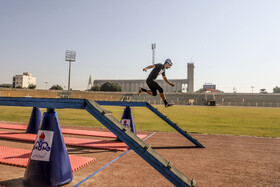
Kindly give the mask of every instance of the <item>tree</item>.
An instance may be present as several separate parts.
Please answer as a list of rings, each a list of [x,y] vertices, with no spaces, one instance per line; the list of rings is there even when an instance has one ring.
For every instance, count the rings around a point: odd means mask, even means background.
[[[121,91],[121,86],[119,84],[115,83],[105,82],[107,83],[102,84],[100,88],[100,91]]]
[[[12,88],[12,85],[8,84],[1,84],[0,87],[5,88]]]
[[[200,88],[200,89],[195,92],[197,93],[204,93],[206,91],[202,88]]]
[[[273,88],[273,93],[280,93],[280,87],[276,86],[277,87]]]
[[[48,90],[63,90],[63,88],[59,85],[54,85]]]
[[[28,87],[28,89],[35,89],[36,87],[36,85],[34,84],[30,84]]]
[[[100,86],[96,86],[98,85],[91,87],[92,88],[87,91],[100,91]]]
[[[261,90],[260,88],[260,93],[265,94],[269,93],[265,90],[267,89],[262,88]]]

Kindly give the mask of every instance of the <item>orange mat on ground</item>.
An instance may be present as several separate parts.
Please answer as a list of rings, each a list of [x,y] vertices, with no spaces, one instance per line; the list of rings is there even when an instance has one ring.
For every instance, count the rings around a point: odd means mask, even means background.
[[[87,130],[69,129],[61,128],[62,133],[65,134],[79,135],[90,136],[103,137],[116,138],[116,137],[112,132],[94,131]],[[26,132],[27,126],[23,125],[19,125],[9,124],[0,123],[0,128],[7,129],[25,130]],[[140,139],[144,139],[148,135],[138,134],[137,135]]]
[[[31,150],[21,149],[9,147],[6,147],[0,146],[0,163],[10,165],[18,166],[23,167],[27,167],[28,161],[31,154]],[[72,169],[72,172],[76,171],[82,167],[83,167],[90,163],[95,161],[96,160],[95,158],[83,157],[79,156],[69,155],[69,157]]]
[[[64,137],[64,141],[66,145],[81,147],[93,148],[100,149],[113,150],[120,151],[124,151],[128,150],[129,147],[124,143],[123,142],[119,142],[107,140],[102,140],[84,139],[80,138]],[[35,142],[36,137],[37,135],[36,134],[22,133],[18,133],[6,132],[0,131],[0,138],[6,139],[17,140],[22,141]]]

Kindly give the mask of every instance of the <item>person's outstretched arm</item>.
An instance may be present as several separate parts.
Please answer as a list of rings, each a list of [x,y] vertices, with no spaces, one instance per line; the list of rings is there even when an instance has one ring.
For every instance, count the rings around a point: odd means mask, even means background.
[[[170,86],[174,87],[174,84],[168,81],[167,77],[166,76],[162,76],[166,83],[167,82]]]
[[[142,70],[146,72],[148,69],[155,68],[155,65],[152,65],[148,66]]]

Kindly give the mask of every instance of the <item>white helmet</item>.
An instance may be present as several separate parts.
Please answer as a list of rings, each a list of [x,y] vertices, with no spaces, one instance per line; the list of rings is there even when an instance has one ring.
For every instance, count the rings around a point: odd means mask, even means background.
[[[171,67],[173,64],[173,63],[171,59],[167,59],[166,58],[165,63],[168,63]]]

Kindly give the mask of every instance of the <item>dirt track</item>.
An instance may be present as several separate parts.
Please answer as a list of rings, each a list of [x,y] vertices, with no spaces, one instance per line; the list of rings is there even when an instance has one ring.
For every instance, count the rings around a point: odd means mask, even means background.
[[[166,159],[172,161],[176,168],[183,172],[188,178],[195,179],[198,186],[276,186],[280,186],[280,138],[262,138],[239,136],[206,135],[194,134],[192,135],[207,148],[194,148],[192,144],[180,134],[176,133],[166,133],[158,132],[145,141],[152,145],[154,149]],[[147,163],[132,150],[113,163],[80,185],[81,186],[174,186]],[[65,186],[73,186],[81,181],[123,153],[111,151],[82,148],[68,147],[68,153],[80,156],[94,157],[98,160],[73,173],[74,177],[73,181]],[[25,168],[11,166],[0,164],[0,185],[10,187],[14,186],[18,187],[22,186],[24,172]],[[32,149],[33,145],[32,143],[21,142],[8,140],[0,140],[0,146],[7,146],[25,149]],[[141,132],[141,134],[150,134],[153,132]]]

